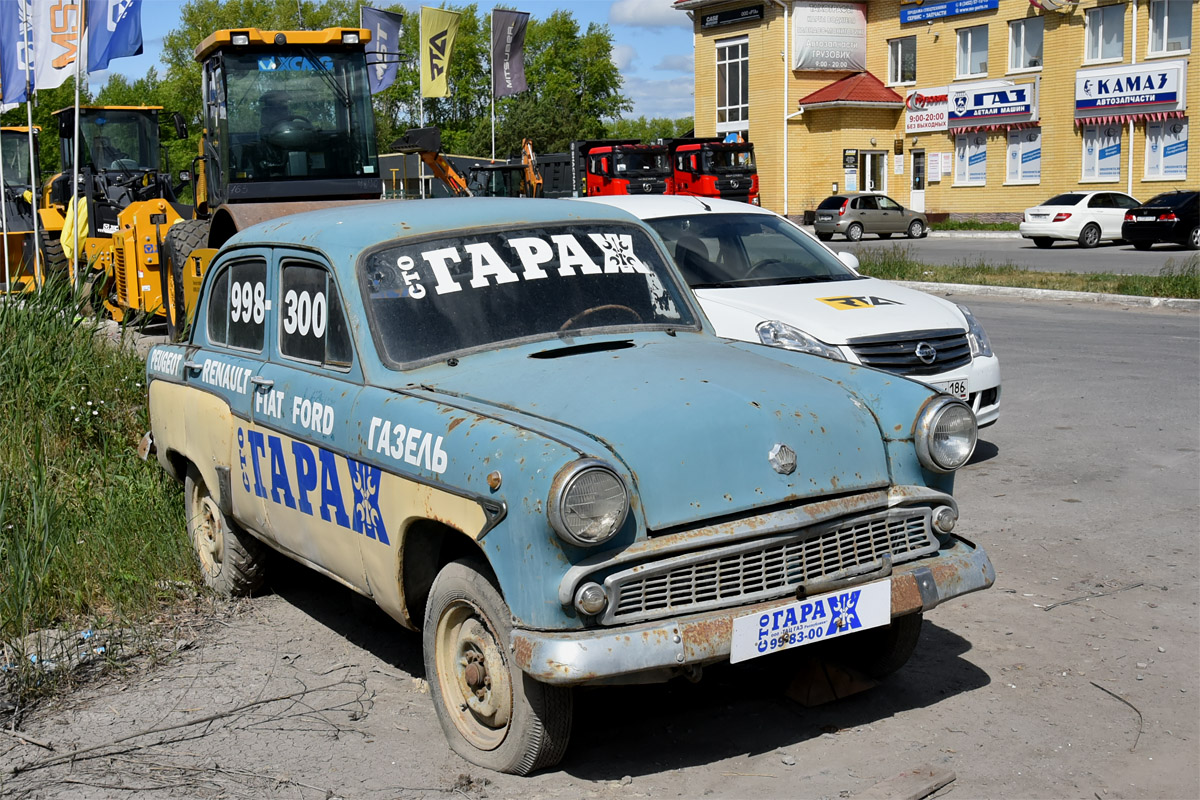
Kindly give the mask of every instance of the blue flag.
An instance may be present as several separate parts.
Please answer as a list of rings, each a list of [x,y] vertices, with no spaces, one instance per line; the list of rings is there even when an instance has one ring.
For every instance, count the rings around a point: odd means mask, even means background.
[[[365,46],[367,68],[371,93],[376,94],[390,86],[395,80],[398,70],[400,56],[399,49],[402,15],[369,7],[361,7],[361,24],[371,32],[371,41]]]
[[[87,72],[92,72],[106,69],[111,59],[140,55],[143,51],[143,41],[141,25],[141,10],[142,0],[92,0],[87,5]]]
[[[28,0],[0,1],[0,87],[3,91],[2,102],[6,104],[23,102],[27,100],[26,55],[28,51],[27,40],[32,38],[32,31],[27,30],[30,18],[30,6]]]

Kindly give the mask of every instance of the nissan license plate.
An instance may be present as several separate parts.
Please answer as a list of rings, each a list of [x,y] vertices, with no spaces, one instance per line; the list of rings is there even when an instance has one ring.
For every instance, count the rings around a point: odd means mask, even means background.
[[[958,380],[931,383],[930,385],[937,390],[944,393],[949,394],[964,400],[968,398],[968,379],[960,379]]]
[[[839,637],[871,628],[891,624],[891,591],[889,578],[870,583],[811,597],[779,607],[738,617],[733,620],[730,662],[735,663],[811,643]]]

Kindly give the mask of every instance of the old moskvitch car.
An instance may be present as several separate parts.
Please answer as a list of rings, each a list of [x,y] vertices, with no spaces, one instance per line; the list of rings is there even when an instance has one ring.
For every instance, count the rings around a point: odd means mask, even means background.
[[[475,199],[380,203],[292,216],[242,230],[223,247],[205,274],[189,342],[155,346],[147,361],[152,443],[162,467],[185,484],[187,528],[206,582],[221,594],[249,593],[262,582],[265,544],[371,598],[404,627],[421,630],[426,674],[441,725],[453,750],[483,767],[520,774],[555,764],[564,754],[572,723],[572,686],[698,676],[705,664],[761,658],[789,659],[801,645],[841,637],[860,669],[878,676],[902,666],[916,644],[924,610],[992,584],[994,572],[984,550],[955,534],[954,472],[971,457],[977,430],[973,413],[962,401],[901,377],[811,355],[716,337],[651,229],[619,209],[565,200]]]

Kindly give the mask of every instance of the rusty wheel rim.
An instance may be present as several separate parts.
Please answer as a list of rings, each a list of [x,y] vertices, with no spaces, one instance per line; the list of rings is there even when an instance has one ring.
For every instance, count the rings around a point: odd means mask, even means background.
[[[504,741],[512,715],[512,686],[509,671],[495,635],[486,619],[474,605],[461,599],[447,607],[438,620],[435,643],[435,658],[438,681],[444,702],[459,733],[473,746],[482,750],[493,750]]]

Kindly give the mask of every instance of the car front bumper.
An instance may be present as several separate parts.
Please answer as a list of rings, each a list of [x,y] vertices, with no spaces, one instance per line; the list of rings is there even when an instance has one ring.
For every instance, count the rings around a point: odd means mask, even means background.
[[[516,628],[511,635],[514,663],[529,676],[540,682],[563,685],[582,684],[715,662],[729,658],[734,618],[746,615],[759,614],[796,601],[791,595],[777,600],[653,622],[577,632],[553,632]],[[940,549],[936,555],[894,567],[891,571],[891,617],[929,610],[950,599],[990,587],[995,579],[994,569],[984,549],[955,536],[951,545]],[[844,585],[855,585],[884,577],[878,574],[860,577]]]

